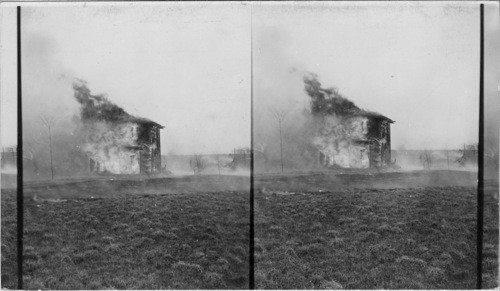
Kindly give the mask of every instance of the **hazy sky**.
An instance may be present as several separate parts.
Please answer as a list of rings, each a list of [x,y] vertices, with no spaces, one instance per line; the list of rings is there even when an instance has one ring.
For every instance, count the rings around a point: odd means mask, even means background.
[[[392,126],[393,149],[403,145],[407,148],[454,148],[477,140],[479,64],[479,3],[442,2],[438,3],[349,2],[273,3],[197,3],[99,3],[77,4],[73,3],[23,4],[23,82],[24,114],[27,124],[43,111],[67,118],[77,110],[70,84],[73,77],[85,79],[93,93],[106,93],[110,99],[133,115],[149,118],[165,126],[162,132],[162,153],[229,152],[235,147],[250,146],[250,71],[251,29],[253,23],[255,81],[265,82],[268,89],[276,88],[271,95],[260,96],[256,89],[254,110],[259,110],[274,102],[292,104],[296,107],[307,106],[307,100],[297,76],[285,80],[292,67],[317,73],[324,86],[335,86],[345,96],[362,108],[383,114],[396,121]],[[16,100],[15,7],[2,3],[1,44],[1,134],[3,146],[16,144]],[[493,60],[495,65],[487,66],[487,98],[498,98],[498,6],[493,2],[486,6],[487,60]],[[286,95],[293,89],[292,97]]]
[[[85,79],[93,94],[106,93],[111,101],[122,107],[130,114],[149,118],[166,127],[161,131],[162,153],[179,153],[183,154],[229,152],[238,147],[248,147],[250,140],[250,33],[250,14],[246,6],[239,3],[210,4],[196,3],[173,3],[143,4],[135,3],[105,4],[75,4],[26,6],[22,8],[23,111],[28,123],[31,116],[36,119],[40,112],[68,117],[78,111],[78,103],[74,100],[71,85],[73,78]],[[5,145],[15,143],[15,133],[4,128]],[[15,86],[11,91],[2,93],[15,96]]]
[[[308,98],[304,92],[296,94],[303,86],[297,86],[298,78],[287,72],[292,67],[317,73],[324,87],[335,86],[346,97],[364,109],[378,112],[394,120],[392,127],[392,146],[394,150],[403,144],[407,148],[457,148],[465,143],[478,142],[479,54],[479,3],[395,3],[391,2],[375,3],[368,2],[350,3],[298,3],[285,7],[281,4],[265,5],[253,8],[254,40],[257,92],[255,104],[268,103],[272,108],[276,103],[297,106],[308,106]],[[495,66],[489,68],[489,74],[495,77],[486,90],[494,95],[489,98],[498,98],[498,5],[486,6],[487,29],[493,30],[496,42],[487,44],[496,46]],[[267,88],[259,92],[260,85]],[[294,87],[291,91],[282,87]]]

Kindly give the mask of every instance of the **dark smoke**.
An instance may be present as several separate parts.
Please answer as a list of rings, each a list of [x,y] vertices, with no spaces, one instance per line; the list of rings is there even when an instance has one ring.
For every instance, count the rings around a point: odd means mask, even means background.
[[[311,97],[311,113],[314,115],[329,115],[333,114],[340,115],[355,115],[363,112],[363,111],[352,102],[345,98],[339,93],[337,88],[332,87],[328,88],[323,88],[321,84],[318,80],[318,75],[314,73],[306,73],[303,78],[305,91]]]
[[[99,121],[110,122],[112,123],[125,120],[131,117],[126,111],[108,100],[104,94],[96,95],[92,95],[90,90],[89,90],[85,81],[81,80],[78,80],[73,83],[74,96],[81,105],[80,111],[81,121]]]
[[[87,82],[78,78],[77,80],[73,82],[74,96],[80,105],[80,118],[83,123],[99,123],[101,122],[111,124],[115,124],[131,122],[138,123],[155,123],[146,118],[138,117],[129,114],[122,108],[108,100],[105,94],[92,95],[90,90],[87,86]]]

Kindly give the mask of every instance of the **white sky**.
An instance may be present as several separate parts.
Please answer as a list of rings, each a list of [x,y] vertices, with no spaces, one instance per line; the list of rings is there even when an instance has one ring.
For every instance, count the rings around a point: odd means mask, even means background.
[[[162,132],[162,153],[191,153],[231,152],[234,147],[250,146],[250,68],[251,12],[255,39],[271,28],[278,39],[269,39],[267,43],[254,42],[254,58],[258,63],[260,53],[275,42],[282,42],[283,60],[290,60],[290,65],[316,72],[324,86],[335,86],[345,96],[362,108],[381,113],[396,121],[392,127],[392,148],[403,145],[407,148],[428,148],[459,147],[464,143],[477,142],[479,50],[479,4],[450,2],[430,3],[372,3],[368,2],[243,4],[239,3],[99,3],[77,4],[73,3],[23,4],[23,81],[24,115],[28,121],[40,112],[68,115],[77,109],[69,82],[60,75],[86,79],[93,93],[106,93],[111,100],[133,115],[149,118],[165,126]],[[0,80],[2,146],[16,144],[16,29],[15,6],[2,3]],[[487,24],[498,40],[498,7],[495,2],[486,5]],[[497,95],[498,65],[486,73],[495,76],[485,90]],[[255,77],[272,79],[273,75]]]

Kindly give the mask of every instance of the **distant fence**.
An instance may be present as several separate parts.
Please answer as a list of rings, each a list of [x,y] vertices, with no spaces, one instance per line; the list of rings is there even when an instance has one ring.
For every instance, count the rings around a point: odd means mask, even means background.
[[[477,166],[477,151],[457,149],[458,150],[392,150],[392,159],[396,164],[404,169],[421,169],[425,166],[422,163],[422,157],[427,154],[430,164],[429,169],[465,169],[463,168],[471,169]]]

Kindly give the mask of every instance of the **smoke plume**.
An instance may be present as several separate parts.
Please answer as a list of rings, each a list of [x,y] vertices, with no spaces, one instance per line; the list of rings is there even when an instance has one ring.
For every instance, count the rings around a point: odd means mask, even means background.
[[[311,99],[310,112],[314,115],[353,115],[361,113],[361,109],[357,107],[354,103],[343,97],[335,87],[323,88],[318,80],[318,75],[314,73],[306,72],[303,78],[305,90]]]
[[[318,76],[313,73],[307,73],[304,77],[304,88],[310,98],[310,112],[314,119],[308,126],[313,135],[311,142],[319,153],[319,160],[322,165],[331,167],[360,168],[377,167],[391,163],[390,154],[389,124],[391,120],[379,114],[361,109],[352,102],[341,95],[335,87],[323,88],[318,80]]]
[[[78,80],[73,83],[74,95],[75,99],[81,104],[81,120],[85,122],[90,121],[94,122],[98,121],[109,122],[115,122],[119,120],[131,116],[124,110],[107,99],[105,95],[92,95],[90,91],[87,87],[85,81],[81,80]]]

